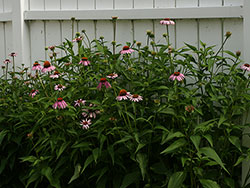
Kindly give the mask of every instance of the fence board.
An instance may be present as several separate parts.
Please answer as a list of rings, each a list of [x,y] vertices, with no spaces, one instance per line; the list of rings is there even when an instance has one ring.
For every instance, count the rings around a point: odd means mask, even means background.
[[[243,5],[243,0],[224,0],[224,6],[239,6]]]
[[[197,46],[198,46],[198,33],[197,24],[196,20],[189,19],[191,20],[176,20],[176,44],[177,48],[183,47],[185,42],[192,45]]]
[[[0,12],[1,14],[4,10],[3,5],[4,7],[3,0],[0,0]]]
[[[153,0],[143,0],[143,2],[142,4],[142,0],[134,0],[134,8],[139,9],[149,8],[153,8]]]
[[[67,0],[61,0],[61,9],[64,10],[77,10],[78,6],[77,8],[77,0],[69,0],[71,1]]]
[[[197,7],[198,5],[198,0],[176,0],[176,7]]]
[[[222,6],[222,2],[223,4],[222,0],[208,0],[210,1],[206,0],[200,0],[199,2],[199,6],[202,7],[211,7],[218,6]]]
[[[208,19],[204,20],[199,20],[199,40],[207,44],[207,46],[210,46],[215,45],[217,46],[213,49],[217,51],[221,46],[222,44],[222,27],[221,20],[217,19]]]
[[[121,0],[116,0],[115,3],[115,9],[126,9],[133,8],[133,0],[125,0],[127,1]]]
[[[38,60],[45,60],[45,51],[44,53],[45,45],[45,39],[44,22],[42,21],[34,21],[30,22],[30,31],[31,49],[31,63],[33,63]]]
[[[4,27],[4,23],[0,23],[0,50],[1,48],[0,53],[0,63],[2,66],[2,63],[5,59],[6,58],[5,53],[5,49],[4,51],[5,47],[5,36]],[[0,72],[0,76],[1,74],[3,72]]]
[[[96,9],[113,9],[113,0],[96,0]]]
[[[12,6],[13,0],[3,0],[4,6],[4,12],[11,12],[12,10]]]
[[[45,8],[45,2],[44,1],[46,0],[31,0],[30,3],[30,10],[44,10]]]
[[[94,21],[79,21],[78,27],[79,27],[80,32],[83,30],[85,30],[87,35],[88,36],[90,41],[94,40],[95,38],[95,28]],[[84,36],[85,39],[87,38]],[[87,40],[84,40],[86,41],[87,41]]]
[[[132,42],[133,40],[133,32],[132,25],[131,21],[127,20],[118,20],[117,23],[117,33],[116,38],[117,44],[121,44],[123,45],[118,49],[120,50],[122,46],[123,46],[126,45],[126,42]]]
[[[175,0],[155,0],[155,8],[171,8],[175,7]]]
[[[142,46],[146,45],[147,38],[146,31],[149,30],[153,31],[153,21],[151,20],[135,20],[134,23],[134,34],[135,40],[142,43]]]
[[[166,40],[163,36],[164,33],[167,33],[166,26],[160,24],[160,20],[156,20],[154,21],[155,29],[155,41],[156,43],[167,44]],[[175,47],[175,26],[171,25],[170,24],[169,29],[170,43],[172,47]]]
[[[112,22],[110,21],[97,21],[96,28],[97,38],[98,40],[100,36],[103,36],[104,37],[104,41],[107,41],[106,45],[109,47],[111,47],[111,42],[113,39],[112,24]]]
[[[95,0],[78,0],[78,9],[81,10],[91,10],[95,9]]]
[[[13,34],[12,29],[12,23],[10,22],[6,22],[5,25],[5,29],[6,45],[6,57],[8,57],[8,56],[12,51],[13,53],[13,44],[12,37],[13,39],[12,32]]]
[[[45,10],[60,10],[61,6],[61,4],[60,0],[45,0]]]

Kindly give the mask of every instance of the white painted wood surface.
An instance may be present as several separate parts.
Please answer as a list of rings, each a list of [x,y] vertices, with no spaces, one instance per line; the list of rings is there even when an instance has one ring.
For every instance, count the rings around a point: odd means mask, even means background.
[[[96,9],[113,9],[113,0],[96,0]]]
[[[77,1],[79,0],[61,0],[61,9],[64,10],[77,10],[78,8],[78,2]]]
[[[242,6],[244,1],[245,0],[224,0],[224,6]]]
[[[138,9],[153,8],[153,0],[134,0],[134,8]]]
[[[134,4],[133,5],[133,0],[125,0],[127,1],[121,0],[115,0],[115,9],[128,9],[133,8]]]
[[[122,44],[122,46],[120,48],[125,45],[126,45],[126,42],[132,42],[133,40],[133,29],[132,22],[128,20],[118,20],[117,23],[116,36],[116,40],[117,44]]]
[[[175,6],[175,0],[155,0],[155,8],[174,8]]]
[[[142,43],[142,46],[146,45],[147,41],[147,33],[146,35],[147,30],[153,31],[154,30],[153,27],[153,20],[135,20],[134,23],[134,39],[137,41]]]
[[[6,56],[5,51],[5,33],[4,29],[5,27],[5,23],[0,23],[0,50],[1,48],[0,53],[0,61],[1,65],[3,65],[2,63],[5,59],[6,58],[5,54]],[[1,71],[0,74],[1,76]]]
[[[13,34],[12,29],[12,23],[10,22],[6,22],[5,25],[5,32],[6,46],[5,45],[6,52],[5,50],[6,54],[5,53],[6,57],[9,57],[9,55],[12,51],[13,53],[13,43],[12,36],[13,38],[12,32]]]
[[[176,0],[176,7],[197,7],[198,5],[198,0]]]
[[[45,4],[44,0],[30,0],[29,3],[30,10],[44,10],[45,8]]]
[[[60,10],[61,8],[61,1],[59,0],[43,0],[45,3],[45,10]]]
[[[12,10],[12,6],[14,2],[13,0],[3,0],[4,9],[3,7],[4,11],[5,12],[11,12]]]
[[[208,0],[210,1],[206,0],[199,0],[199,6],[202,7],[213,7],[222,6],[223,4],[223,0]]]
[[[96,9],[96,5],[95,0],[78,0],[78,9],[81,10],[91,10]]]

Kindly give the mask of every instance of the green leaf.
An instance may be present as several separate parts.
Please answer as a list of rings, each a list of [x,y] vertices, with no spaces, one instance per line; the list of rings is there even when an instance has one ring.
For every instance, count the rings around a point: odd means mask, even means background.
[[[221,125],[227,120],[225,116],[223,115],[221,115],[218,125],[219,128],[220,126]]]
[[[77,143],[73,145],[72,144],[72,148],[89,148],[90,144],[89,142],[84,142],[80,143]]]
[[[92,150],[92,152],[95,163],[97,163],[97,159],[99,154],[99,148],[94,148],[96,149]]]
[[[67,146],[70,144],[66,142],[62,144],[59,150],[57,150],[57,160],[63,152],[67,147]]]
[[[110,155],[112,160],[112,162],[113,166],[115,162],[114,153],[114,147],[111,145],[110,147],[109,145],[107,149],[109,154]]]
[[[242,151],[241,146],[241,142],[239,138],[235,136],[231,136],[230,135],[229,140],[241,153]]]
[[[89,166],[89,164],[93,162],[94,158],[93,159],[93,155],[90,155],[86,160],[84,164],[84,166],[81,172],[82,173],[83,173],[85,169]]]
[[[204,179],[200,179],[200,182],[204,188],[220,188],[220,187],[215,181]]]
[[[245,156],[240,156],[234,165],[235,166],[236,166],[242,163],[246,158]]]
[[[130,173],[126,175],[125,176],[123,179],[122,184],[120,188],[126,188],[133,183],[134,183],[138,182],[140,178],[139,179],[140,173],[137,171]]]
[[[185,43],[184,42],[185,45],[194,51],[197,51],[197,48],[195,46]]]
[[[213,147],[213,143],[212,136],[207,134],[208,135],[203,135],[204,139],[205,137],[209,143],[211,147]]]
[[[186,172],[185,174],[182,170],[181,172],[176,172],[171,176],[168,184],[168,188],[180,188],[185,180],[186,176]]]
[[[178,131],[179,132],[171,132],[173,131],[169,132],[169,133],[166,139],[162,141],[161,145],[162,144],[163,144],[173,139],[174,138],[179,138],[184,137],[186,136],[182,133]]]
[[[52,176],[52,169],[50,167],[46,167],[41,170],[41,174],[45,176],[49,181],[51,185],[57,188],[60,188],[61,187],[60,184],[59,180]]]
[[[139,164],[139,165],[141,171],[142,179],[144,180],[146,173],[146,168],[148,163],[148,159],[146,154],[139,153],[136,155],[136,159]]]
[[[182,138],[180,139],[179,139],[174,142],[168,147],[163,151],[162,150],[161,154],[166,154],[174,152],[175,150],[179,148],[184,146],[186,144],[186,140]]]
[[[172,115],[176,116],[175,115],[175,113],[174,109],[170,108],[165,108],[161,110],[157,113],[165,114]]]
[[[209,147],[204,147],[200,149],[200,152],[204,154],[208,157],[212,159],[218,163],[225,171],[229,174],[228,170],[226,169],[220,158],[216,152],[215,151],[215,150]]]
[[[68,183],[69,184],[73,181],[79,177],[81,169],[82,168],[80,164],[78,163],[75,167],[74,175],[73,175]]]
[[[197,150],[198,152],[199,150],[199,146],[201,138],[201,137],[197,135],[194,135],[190,137],[190,138],[194,145]]]
[[[0,146],[4,138],[9,131],[7,130],[2,130],[0,133]]]

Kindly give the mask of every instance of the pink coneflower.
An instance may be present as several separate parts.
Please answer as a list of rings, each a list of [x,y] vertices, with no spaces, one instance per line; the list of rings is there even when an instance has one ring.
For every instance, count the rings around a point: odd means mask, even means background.
[[[195,106],[189,105],[185,107],[185,110],[190,113],[194,111],[195,108],[193,107]]]
[[[108,75],[107,78],[109,78],[114,79],[118,77],[118,74],[114,73],[112,73]]]
[[[130,92],[128,92],[124,89],[122,89],[121,91],[120,89],[119,96],[116,97],[116,98],[118,101],[125,100],[129,99],[131,96]]]
[[[90,60],[89,62],[87,57],[82,57],[82,59],[79,63],[79,64],[83,64],[84,66],[88,66],[90,64]]]
[[[54,79],[55,78],[59,78],[60,74],[58,71],[54,71],[54,74],[50,75],[51,76],[49,77]]]
[[[5,59],[4,62],[6,64],[11,63],[10,59]]]
[[[165,19],[160,21],[160,24],[165,25],[175,25],[175,22],[169,19],[170,18],[165,18]]]
[[[42,66],[36,61],[33,65],[32,70],[42,70]]]
[[[179,72],[175,72],[168,78],[174,81],[176,78],[178,81],[182,81],[185,77],[184,75]]]
[[[84,121],[83,119],[80,123],[81,126],[82,124],[82,129],[88,129],[89,127],[90,124],[91,126],[91,120],[89,119],[90,120],[86,119]]]
[[[14,57],[18,56],[17,55],[17,54],[13,52],[9,54],[9,56]]]
[[[52,66],[50,62],[49,61],[45,61],[43,66],[45,67],[42,69],[42,72],[45,72],[43,73],[48,72],[52,72],[50,71],[55,70],[55,66]]]
[[[244,64],[243,66],[242,64],[240,68],[243,70],[250,71],[250,65],[248,64]]]
[[[119,53],[124,54],[132,54],[130,53],[134,52],[134,50],[129,48],[129,46],[124,46],[122,51]]]
[[[85,105],[86,101],[87,100],[79,99],[73,102],[75,102],[74,106],[76,106],[74,107],[79,106],[79,108],[81,104],[84,105]]]
[[[56,102],[51,106],[55,109],[59,108],[57,109],[63,109],[67,107],[68,106],[67,103],[62,99],[64,98],[58,98]]]
[[[61,84],[57,84],[56,86],[55,84],[54,90],[63,91],[66,87]]]
[[[108,82],[106,78],[101,78],[99,84],[98,83],[97,89],[101,89],[102,85],[103,85],[107,88],[111,88],[111,86],[109,82]]]
[[[72,41],[75,42],[79,42],[83,40],[83,38],[84,37],[80,36],[76,38]]]
[[[33,98],[34,98],[34,96],[40,91],[36,90],[33,89],[33,91],[32,89],[29,95],[30,96]]]
[[[85,117],[94,118],[96,118],[96,115],[100,113],[100,111],[99,110],[89,109],[83,109],[82,115]],[[94,107],[97,105],[90,104],[89,107]]]
[[[138,102],[143,100],[142,96],[141,96],[137,94],[134,94],[130,96],[130,100],[134,102]]]
[[[54,51],[55,50],[55,46],[53,45],[54,46],[49,46],[48,49],[51,49],[49,50]]]

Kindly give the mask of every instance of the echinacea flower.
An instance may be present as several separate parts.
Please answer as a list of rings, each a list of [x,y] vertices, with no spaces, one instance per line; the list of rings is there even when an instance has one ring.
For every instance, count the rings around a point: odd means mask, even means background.
[[[32,70],[42,70],[42,66],[36,61],[33,65]]]
[[[175,25],[175,22],[169,19],[170,18],[166,18],[162,20],[161,19],[160,24],[165,25]]]
[[[88,66],[90,64],[90,60],[89,62],[87,57],[82,57],[82,59],[79,63],[79,64],[83,64],[84,66]]]
[[[51,76],[49,77],[54,79],[55,78],[59,78],[60,74],[58,71],[55,71],[54,74],[50,75]]]
[[[195,106],[189,105],[185,107],[185,110],[190,113],[194,111],[195,108],[193,107]]]
[[[4,62],[6,64],[11,63],[10,59],[5,59]]]
[[[143,100],[142,96],[141,96],[137,94],[134,94],[130,96],[130,100],[134,102],[138,102]]]
[[[74,107],[79,106],[79,108],[81,104],[84,105],[85,105],[86,101],[87,100],[79,99],[73,102],[75,102],[74,106],[76,106]]]
[[[90,124],[91,126],[91,120],[89,119],[90,120],[86,119],[84,121],[83,119],[80,123],[80,124],[82,127],[82,129],[88,129],[89,127]]]
[[[63,91],[66,87],[61,84],[57,84],[56,86],[55,84],[54,90]]]
[[[185,77],[184,75],[179,72],[175,72],[168,78],[174,81],[176,78],[178,81],[182,81]]]
[[[16,57],[18,55],[14,52],[13,52],[9,54],[9,56],[14,57]]]
[[[250,71],[250,65],[248,64],[243,64],[245,65],[241,65],[241,69],[243,70]]]
[[[56,102],[51,106],[55,109],[59,108],[57,109],[63,109],[67,107],[68,106],[67,103],[62,99],[64,98],[58,98]]]
[[[97,89],[101,89],[102,85],[103,85],[107,88],[111,88],[111,86],[109,82],[108,82],[106,78],[101,78],[99,84],[98,83]]]
[[[50,71],[55,70],[55,66],[52,66],[50,62],[49,61],[45,61],[43,66],[45,67],[42,69],[42,72],[45,72],[43,73],[48,72],[52,72]]]
[[[49,50],[54,51],[55,47],[54,44],[53,46],[49,46],[48,49],[51,49]]]
[[[34,98],[34,96],[40,91],[36,90],[33,89],[33,91],[32,89],[29,95],[30,96],[33,98]]]
[[[119,96],[116,97],[116,98],[118,101],[125,100],[129,99],[131,96],[130,92],[128,92],[124,89],[122,89],[121,91],[120,89]]]
[[[128,47],[130,46],[124,46],[122,51],[119,53],[124,54],[132,54],[130,53],[134,52],[134,50],[130,48]]]
[[[95,118],[97,117],[95,116],[101,112],[99,110],[91,109],[83,109],[83,113],[82,114],[84,117]],[[94,107],[97,105],[90,104],[89,107]]]
[[[109,78],[114,79],[118,77],[118,74],[114,73],[112,73],[108,75],[107,78]]]

